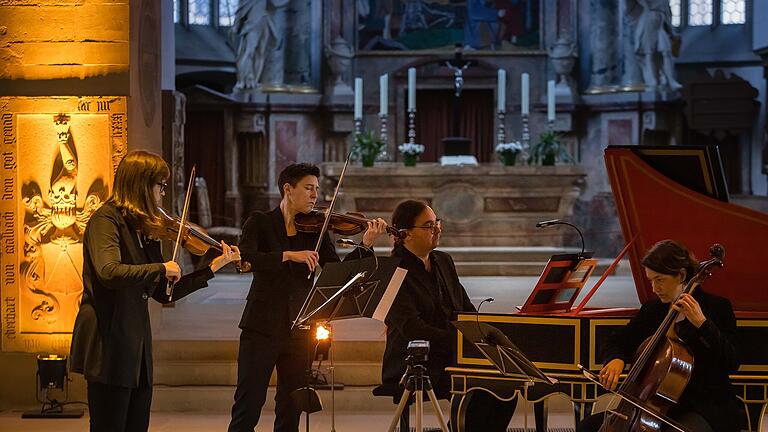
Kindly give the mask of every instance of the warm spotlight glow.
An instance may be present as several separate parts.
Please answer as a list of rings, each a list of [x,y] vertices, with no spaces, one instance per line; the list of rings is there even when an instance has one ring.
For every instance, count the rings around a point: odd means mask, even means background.
[[[87,221],[107,198],[116,166],[126,151],[126,97],[0,97],[0,124],[3,130],[0,175],[2,182],[0,205],[0,294],[3,310],[1,339],[3,351],[68,354],[71,335],[83,290],[81,277],[83,256],[82,239]]]
[[[318,325],[316,328],[316,340],[320,341],[327,340],[330,336],[330,327],[326,328],[326,327],[322,325]]]

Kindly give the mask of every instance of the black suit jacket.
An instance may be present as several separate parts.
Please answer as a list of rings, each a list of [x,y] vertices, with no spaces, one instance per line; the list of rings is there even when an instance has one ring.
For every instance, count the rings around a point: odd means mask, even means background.
[[[693,295],[698,302],[707,320],[698,329],[686,319],[677,324],[677,333],[694,356],[694,364],[691,378],[678,404],[678,410],[693,410],[706,418],[716,432],[737,431],[742,410],[731,385],[728,375],[738,369],[739,362],[735,345],[736,337],[736,321],[730,301],[724,298],[707,293],[699,289]],[[636,316],[606,343],[603,356],[605,363],[617,357],[630,364],[641,343],[655,332],[666,315],[669,305],[655,299],[644,304]]]
[[[83,242],[84,250],[83,273],[84,292],[74,326],[70,355],[70,370],[84,375],[89,381],[134,388],[140,385],[141,363],[145,362],[147,370],[147,382],[141,384],[151,385],[153,373],[151,328],[147,303],[150,296],[161,303],[175,301],[200,288],[207,286],[207,281],[213,277],[212,271],[207,267],[184,276],[175,286],[172,299],[168,299],[165,293],[165,271],[159,241],[141,239],[115,206],[107,202],[93,214],[86,227]]]
[[[317,234],[299,232],[293,239],[289,239],[281,209],[278,207],[269,212],[255,212],[245,221],[242,238],[239,246],[243,260],[252,264],[253,279],[239,327],[245,330],[256,331],[272,336],[284,337],[289,333],[290,325],[300,310],[312,286],[312,280],[307,278],[309,270],[306,264],[282,260],[283,252],[291,250],[315,250]],[[328,262],[336,262],[340,260],[327,232],[319,250],[321,266]],[[344,258],[355,259],[367,254],[358,249]]]
[[[420,339],[430,341],[430,349],[427,366],[436,393],[440,392],[439,384],[446,376],[444,369],[452,363],[456,331],[449,322],[453,317],[444,315],[439,309],[439,304],[433,296],[434,290],[425,289],[422,283],[417,280],[417,272],[425,272],[423,262],[404,247],[395,248],[393,255],[401,257],[400,267],[409,270],[385,320],[387,327],[387,337],[382,369],[382,389],[379,394],[398,394],[397,385],[406,368],[405,360],[409,341]],[[459,279],[451,255],[434,249],[431,253],[433,261],[433,272],[438,272],[445,285],[445,289],[454,312],[474,312],[475,309]],[[437,396],[446,397],[445,393]]]

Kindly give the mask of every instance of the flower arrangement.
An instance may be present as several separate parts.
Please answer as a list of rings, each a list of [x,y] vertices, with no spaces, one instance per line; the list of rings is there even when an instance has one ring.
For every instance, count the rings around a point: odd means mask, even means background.
[[[518,141],[513,141],[511,142],[498,144],[495,148],[495,152],[498,154],[499,158],[505,166],[510,166],[515,164],[517,156],[522,152],[523,148],[522,144]]]
[[[373,166],[376,158],[385,149],[386,143],[380,139],[381,138],[372,131],[365,131],[355,136],[355,144],[353,145],[352,152],[355,157],[361,159],[363,166]]]
[[[567,162],[571,162],[572,158],[568,152],[566,146],[560,142],[559,138],[556,132],[552,131],[548,131],[541,134],[538,143],[532,146],[529,160],[529,164],[536,163],[547,166],[555,165],[555,162],[559,159]]]
[[[409,143],[403,143],[398,146],[398,151],[402,154],[404,158],[404,162],[406,166],[415,166],[417,160],[419,155],[425,151],[425,146],[421,144]]]

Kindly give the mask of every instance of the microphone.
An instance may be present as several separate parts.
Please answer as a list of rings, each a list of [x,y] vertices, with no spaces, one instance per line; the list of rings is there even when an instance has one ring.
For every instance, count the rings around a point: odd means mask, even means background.
[[[336,243],[340,245],[343,248],[354,248],[359,246],[356,242],[350,239],[345,238],[341,238],[336,240]]]
[[[477,309],[476,319],[476,323],[478,330],[481,335],[481,341],[490,344],[494,344],[483,332],[479,322],[479,316],[480,310],[483,304],[487,302],[491,303],[495,301],[495,298],[489,297],[480,302]]]
[[[541,221],[535,224],[536,228],[540,228],[547,227],[552,225],[556,225],[562,223],[559,219],[555,219],[551,220]]]

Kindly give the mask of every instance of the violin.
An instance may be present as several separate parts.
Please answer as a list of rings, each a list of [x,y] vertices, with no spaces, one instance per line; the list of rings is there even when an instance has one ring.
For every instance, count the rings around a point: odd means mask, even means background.
[[[627,377],[616,393],[622,400],[615,409],[608,411],[599,432],[661,432],[667,423],[676,431],[687,432],[665,415],[678,401],[690,379],[694,363],[693,355],[676,333],[674,324],[679,320],[681,312],[671,308],[655,333],[641,345]],[[683,294],[693,294],[694,290],[710,275],[713,268],[723,266],[724,247],[716,243],[710,249],[711,259],[701,263],[695,275],[688,281],[683,290]]]
[[[211,249],[223,253],[220,242],[209,236],[204,228],[188,221],[184,225],[181,238],[181,246],[196,256],[202,256]],[[161,221],[161,225],[153,229],[148,235],[153,238],[176,241],[178,237],[181,222],[180,218],[170,216],[163,208],[158,207]],[[250,263],[243,261],[236,261],[235,266],[238,272],[246,272],[250,271]]]
[[[355,235],[367,229],[370,219],[367,219],[364,214],[356,212],[349,212],[345,213],[331,212],[330,219],[327,229],[343,236]],[[308,233],[316,233],[321,231],[324,222],[327,209],[320,207],[315,207],[307,213],[299,213],[295,215],[294,221],[297,231]],[[405,230],[400,230],[387,225],[386,229],[389,234],[401,239],[405,237]]]

